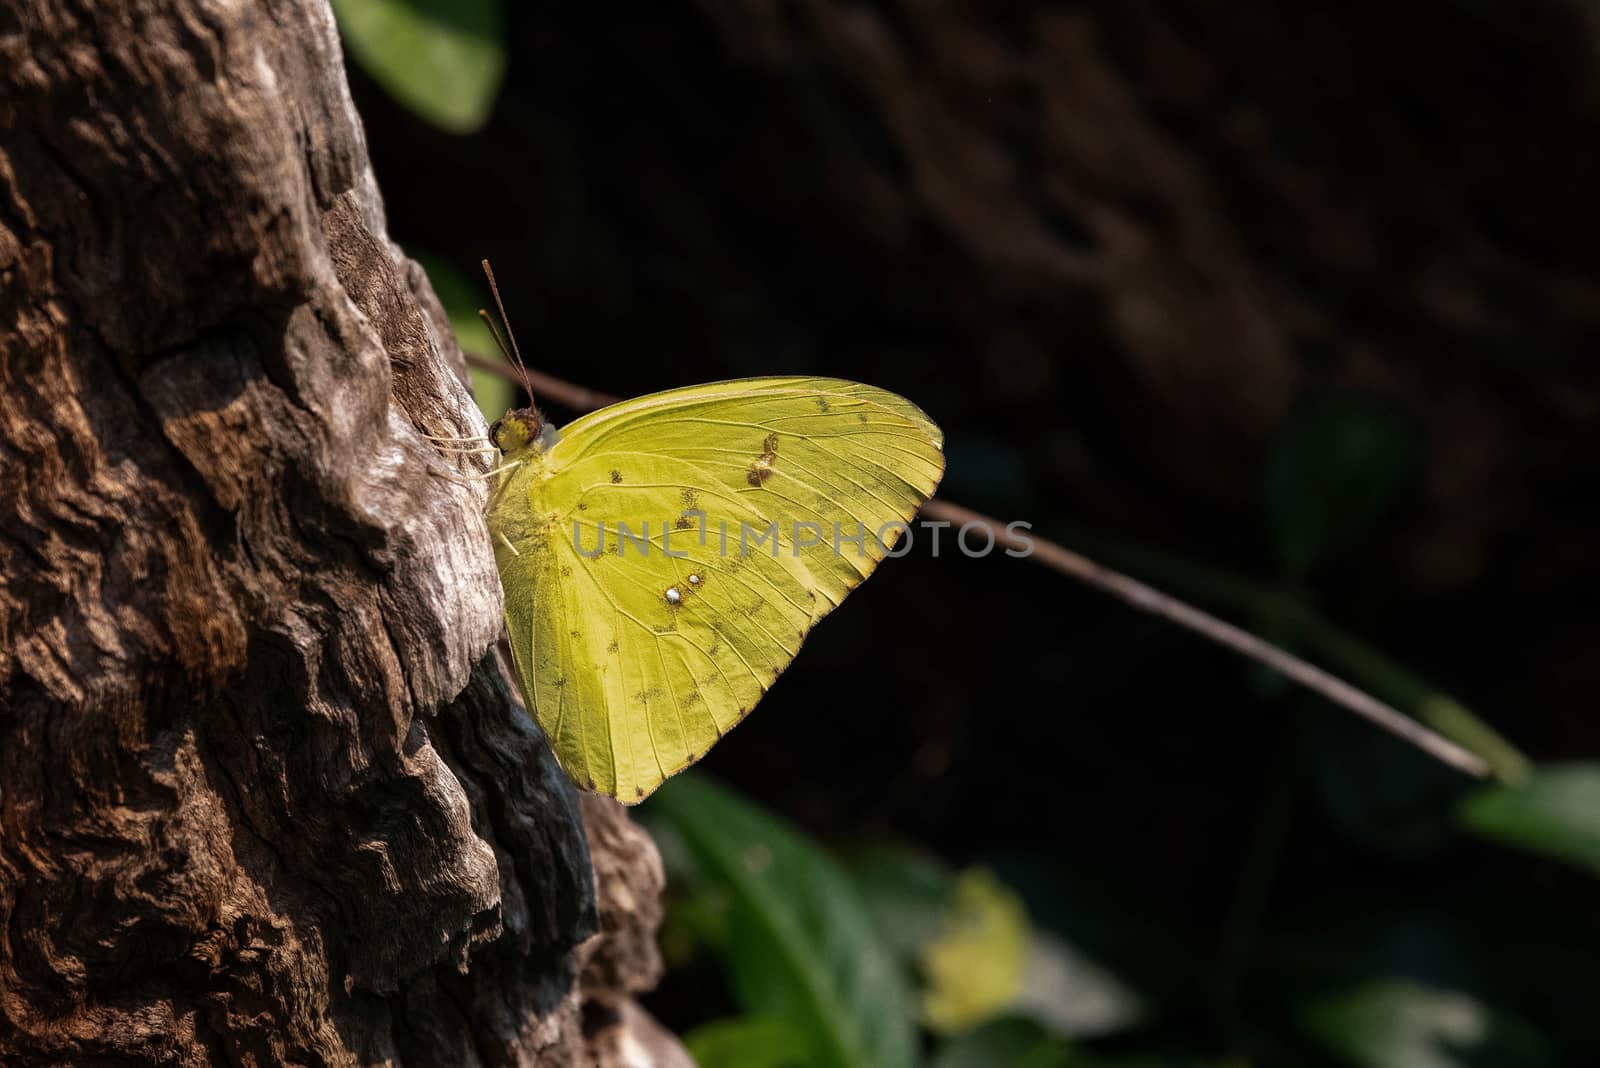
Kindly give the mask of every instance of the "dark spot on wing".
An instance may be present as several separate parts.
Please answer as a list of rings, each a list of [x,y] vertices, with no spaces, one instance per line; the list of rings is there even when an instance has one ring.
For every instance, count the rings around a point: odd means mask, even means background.
[[[698,492],[692,488],[686,487],[681,490],[680,497],[685,510],[693,510],[697,508],[698,498]]]
[[[644,791],[642,787],[636,786],[635,791],[636,798],[644,798]]]
[[[587,510],[587,504],[581,501],[577,505],[578,510]]]
[[[621,472],[615,469],[610,472],[610,482],[613,484],[620,484],[623,480]]]
[[[606,646],[606,652],[615,654],[619,652],[619,643],[614,639]]]
[[[815,399],[816,406],[821,412],[826,413],[831,410],[829,403],[825,398],[819,395]]]
[[[764,440],[762,453],[752,463],[747,473],[747,481],[751,486],[760,487],[771,474],[771,470],[777,455],[778,447],[778,436],[774,433],[769,433]]]
[[[858,422],[865,424],[869,422],[869,416],[864,412],[858,413],[857,418]]]
[[[674,526],[676,530],[686,530],[693,529],[695,525],[693,521],[686,515],[680,515]]]

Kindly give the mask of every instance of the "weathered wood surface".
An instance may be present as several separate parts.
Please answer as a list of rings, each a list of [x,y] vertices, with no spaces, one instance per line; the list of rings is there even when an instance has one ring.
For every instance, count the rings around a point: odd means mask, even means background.
[[[390,241],[326,1],[137,0],[101,6],[0,0],[0,1064],[608,1064],[641,1040],[616,1029],[639,1016],[625,996],[655,980],[653,934],[661,876],[652,845],[619,812],[580,803],[507,688],[490,648],[501,627],[500,590],[482,518],[483,492],[420,436],[482,433],[460,375],[461,359],[425,277]]]

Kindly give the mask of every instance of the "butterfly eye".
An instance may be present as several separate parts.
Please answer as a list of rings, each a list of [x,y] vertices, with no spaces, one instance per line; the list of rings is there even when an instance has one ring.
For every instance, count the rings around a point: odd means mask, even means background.
[[[503,419],[498,419],[493,422],[489,429],[489,438],[498,448],[499,442],[499,437],[504,421]]]

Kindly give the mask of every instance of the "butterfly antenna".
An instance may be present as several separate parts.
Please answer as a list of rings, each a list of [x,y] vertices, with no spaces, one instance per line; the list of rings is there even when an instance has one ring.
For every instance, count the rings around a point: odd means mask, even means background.
[[[485,258],[480,262],[486,277],[504,328],[505,339],[503,339],[485,310],[479,309],[479,316],[488,327],[502,354],[516,366],[532,404],[533,392],[526,367],[522,360],[489,260]]]
[[[506,363],[515,367],[516,362],[503,337],[500,328],[489,314],[486,309],[479,308],[476,313],[489,332]]]

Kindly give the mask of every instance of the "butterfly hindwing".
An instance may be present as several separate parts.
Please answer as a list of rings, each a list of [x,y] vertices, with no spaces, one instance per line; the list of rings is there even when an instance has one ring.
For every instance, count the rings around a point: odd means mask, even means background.
[[[838,379],[752,379],[671,391],[612,406],[572,423],[549,451],[502,484],[491,518],[505,587],[508,628],[523,685],[560,761],[576,782],[632,803],[700,756],[751,709],[797,652],[807,630],[869,573],[935,485],[942,471],[939,431],[918,409],[893,394]]]

